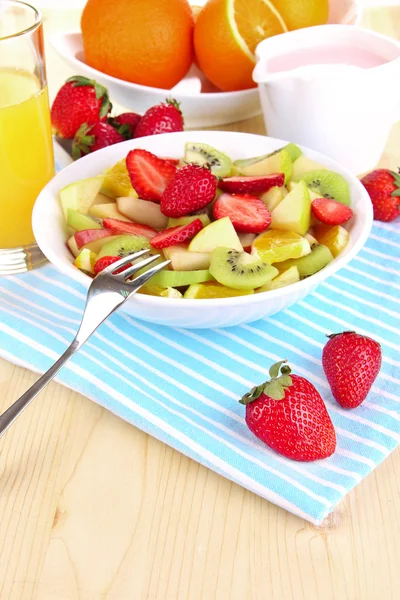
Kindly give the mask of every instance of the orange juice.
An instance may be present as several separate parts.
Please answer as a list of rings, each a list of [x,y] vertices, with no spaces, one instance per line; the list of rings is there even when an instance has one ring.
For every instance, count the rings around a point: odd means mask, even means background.
[[[25,246],[34,242],[31,221],[32,209],[39,192],[54,174],[54,168],[50,118],[47,87],[42,88],[38,79],[27,71],[12,69],[0,69],[0,248],[14,248],[18,246]]]

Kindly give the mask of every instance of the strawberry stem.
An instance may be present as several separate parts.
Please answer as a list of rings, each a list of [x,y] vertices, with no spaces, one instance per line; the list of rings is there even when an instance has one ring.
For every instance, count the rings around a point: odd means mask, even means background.
[[[256,400],[264,393],[270,398],[276,400],[283,400],[285,397],[285,392],[286,388],[291,386],[293,382],[290,376],[291,370],[290,366],[286,364],[288,360],[282,360],[272,365],[268,371],[272,379],[264,383],[254,387],[239,400],[240,403],[246,405]]]
[[[331,339],[337,336],[345,334],[354,334],[357,332],[350,330],[346,331],[332,334],[326,334],[326,338],[327,337]]]

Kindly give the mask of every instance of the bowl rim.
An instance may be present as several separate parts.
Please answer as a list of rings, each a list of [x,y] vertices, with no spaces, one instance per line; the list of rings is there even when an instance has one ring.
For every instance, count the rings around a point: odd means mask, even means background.
[[[339,255],[324,268],[313,275],[290,285],[274,290],[256,293],[250,295],[225,298],[203,299],[184,299],[185,307],[190,308],[204,306],[214,308],[242,306],[250,305],[267,299],[272,300],[292,294],[299,296],[309,288],[315,287],[350,262],[363,247],[369,235],[373,221],[373,212],[371,203],[367,192],[357,177],[336,161],[321,153],[308,148],[302,145],[298,145],[305,154],[310,154],[312,159],[322,163],[326,161],[332,165],[331,170],[338,166],[338,171],[344,175],[346,179],[358,188],[363,209],[362,213],[363,217],[362,228],[351,249],[344,255]],[[35,203],[32,216],[32,225],[36,240],[41,250],[55,268],[88,288],[92,279],[74,266],[72,261],[67,264],[60,260],[57,253],[42,239],[42,235],[37,236],[37,232],[41,230],[40,223],[40,215],[42,208],[49,195],[56,201],[55,194],[50,191],[61,174],[65,174],[82,168],[87,163],[95,162],[99,152],[112,156],[115,146],[109,146],[88,155],[69,165],[56,174],[41,191]],[[250,142],[255,137],[269,140],[277,147],[281,147],[288,143],[287,141],[258,134],[246,133],[233,131],[197,130],[160,134],[150,137],[153,141],[161,136],[165,139],[180,138],[187,141],[187,137],[223,135],[227,137],[246,139]],[[142,305],[158,308],[164,306],[168,303],[168,308],[182,307],[182,298],[169,298],[153,296],[142,294],[136,294],[130,299]],[[119,148],[126,147],[127,152],[140,144],[140,141],[146,138],[136,138],[118,144]],[[72,179],[69,184],[76,180]]]
[[[53,34],[49,37],[49,41],[54,50],[64,59],[69,58],[67,59],[77,64],[79,70],[81,64],[86,69],[93,74],[93,79],[98,74],[107,81],[111,85],[118,85],[126,87],[133,92],[147,90],[151,93],[169,95],[175,94],[173,88],[169,89],[159,88],[139,84],[114,77],[92,67],[72,54],[61,53],[60,47],[56,40],[66,39],[73,35],[82,40],[82,32],[75,30]],[[223,97],[232,99],[245,98],[248,96],[258,95],[257,83],[254,87],[240,90],[225,92],[190,93],[178,91],[177,94],[180,98],[189,99],[215,99]]]

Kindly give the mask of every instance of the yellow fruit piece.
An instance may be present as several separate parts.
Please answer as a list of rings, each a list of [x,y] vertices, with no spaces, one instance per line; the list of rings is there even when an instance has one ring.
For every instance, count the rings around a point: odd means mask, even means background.
[[[233,297],[253,294],[255,290],[239,290],[226,287],[216,282],[208,282],[200,284],[191,284],[184,294],[184,298],[191,299],[205,299],[220,298]]]
[[[349,232],[346,229],[339,225],[335,226],[321,224],[314,227],[314,236],[320,244],[322,244],[328,247],[334,257],[338,256],[346,246],[349,240],[350,236]]]
[[[163,297],[178,298],[182,298],[182,294],[176,289],[171,287],[164,288],[159,286],[153,285],[146,285],[136,292],[146,295],[156,296]]]
[[[310,244],[303,236],[291,231],[283,231],[271,229],[257,237],[253,243],[252,254],[258,255],[265,263],[270,264],[284,261],[290,258],[298,258],[311,252]]]
[[[138,196],[132,186],[126,164],[125,159],[122,159],[112,167],[105,172],[101,192],[111,198],[116,198],[122,196],[132,196],[137,198]]]
[[[94,265],[97,259],[97,254],[86,248],[85,248],[80,251],[73,264],[78,268],[88,273],[94,274]]]
[[[328,20],[329,10],[329,0],[270,0],[276,9],[277,9],[284,20],[289,30],[292,30],[317,25],[326,24]]]
[[[300,277],[298,269],[296,266],[293,266],[281,273],[276,277],[261,287],[256,290],[256,293],[282,288],[299,281]]]
[[[197,62],[205,75],[215,86],[224,91],[232,91],[255,87],[255,83],[252,78],[252,71],[255,65],[254,51],[258,43],[267,37],[288,31],[286,25],[281,17],[269,0],[209,0],[197,16],[194,33],[194,45]]]

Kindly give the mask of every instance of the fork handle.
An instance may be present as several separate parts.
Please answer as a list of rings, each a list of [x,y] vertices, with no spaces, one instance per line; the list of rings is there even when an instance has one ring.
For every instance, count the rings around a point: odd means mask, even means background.
[[[76,338],[75,338],[68,348],[52,366],[49,370],[44,373],[27,391],[4,412],[0,417],[0,439],[6,431],[20,414],[47,384],[51,381],[66,362],[74,355],[81,345]]]

